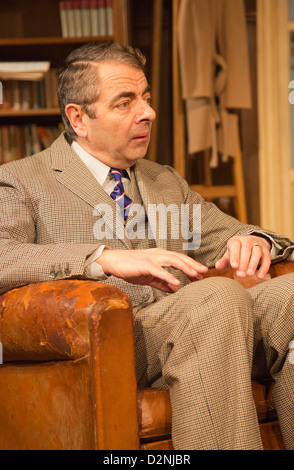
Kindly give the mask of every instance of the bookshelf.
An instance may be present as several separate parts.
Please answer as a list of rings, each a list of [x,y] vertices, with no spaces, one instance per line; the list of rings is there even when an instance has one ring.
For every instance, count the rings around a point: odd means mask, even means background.
[[[94,8],[103,7],[111,8],[111,19],[112,23],[111,34],[106,29],[102,29],[103,35],[92,35],[93,27],[89,26],[86,35],[77,35],[65,36],[62,21],[60,0],[48,0],[44,3],[37,0],[15,0],[11,2],[0,2],[0,52],[1,62],[22,62],[49,61],[52,70],[60,68],[65,57],[74,49],[87,42],[108,40],[127,44],[129,40],[129,0],[113,0],[96,1],[66,2],[68,9],[75,4],[84,9],[80,13],[89,7],[88,20],[93,22]],[[60,123],[61,119],[59,110],[55,103],[49,106],[44,105],[35,109],[8,109],[4,104],[6,90],[5,81],[0,79],[3,83],[2,92],[2,100],[0,100],[0,164],[7,161],[3,156],[3,138],[1,138],[1,129],[9,127],[9,131],[18,127],[23,130],[25,126],[36,126],[42,129],[47,126],[61,129]]]

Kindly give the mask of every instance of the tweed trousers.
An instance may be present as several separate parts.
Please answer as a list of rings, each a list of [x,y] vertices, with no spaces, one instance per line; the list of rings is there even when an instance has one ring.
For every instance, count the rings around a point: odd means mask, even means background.
[[[260,450],[262,446],[255,406],[252,394],[251,381],[253,370],[256,378],[271,373],[276,382],[275,399],[285,443],[288,449],[293,449],[294,406],[293,401],[294,367],[286,357],[289,350],[289,344],[294,337],[293,306],[294,288],[294,274],[289,274],[260,284],[247,290],[234,280],[220,277],[210,278],[192,283],[158,301],[134,311],[135,338],[138,386],[164,386],[170,389],[173,421],[172,426],[172,437],[175,450],[198,450]]]

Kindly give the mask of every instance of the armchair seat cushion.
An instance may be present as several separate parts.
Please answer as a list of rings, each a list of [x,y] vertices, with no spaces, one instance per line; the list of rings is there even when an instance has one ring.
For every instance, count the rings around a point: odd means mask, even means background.
[[[139,427],[139,433],[140,441],[145,444],[151,442],[171,439],[172,412],[169,395],[169,390],[163,389],[146,388],[138,390],[138,405]],[[273,382],[268,380],[263,383],[252,381],[252,387],[259,423],[267,423],[277,419],[274,401],[272,394]]]

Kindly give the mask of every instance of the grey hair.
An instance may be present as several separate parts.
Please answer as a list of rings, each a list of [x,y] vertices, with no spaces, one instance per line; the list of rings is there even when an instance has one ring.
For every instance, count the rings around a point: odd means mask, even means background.
[[[91,118],[95,118],[95,113],[93,107],[99,96],[99,85],[96,65],[103,62],[110,61],[116,61],[140,69],[144,72],[144,68],[146,63],[146,59],[139,49],[108,41],[106,42],[94,42],[88,43],[71,52],[65,60],[64,66],[58,76],[58,102],[67,137],[69,141],[75,140],[76,135],[66,115],[65,110],[66,106],[70,103],[78,104],[87,115]]]

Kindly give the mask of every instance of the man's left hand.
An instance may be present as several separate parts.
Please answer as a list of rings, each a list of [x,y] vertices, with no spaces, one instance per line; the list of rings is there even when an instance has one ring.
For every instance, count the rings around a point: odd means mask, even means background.
[[[220,270],[231,267],[236,271],[236,275],[240,277],[253,276],[255,273],[259,279],[263,279],[266,275],[269,269],[271,262],[271,254],[270,256],[271,244],[265,238],[253,235],[247,235],[243,236],[235,236],[230,239],[227,244],[227,249],[223,257],[218,260],[215,265],[216,269]]]

